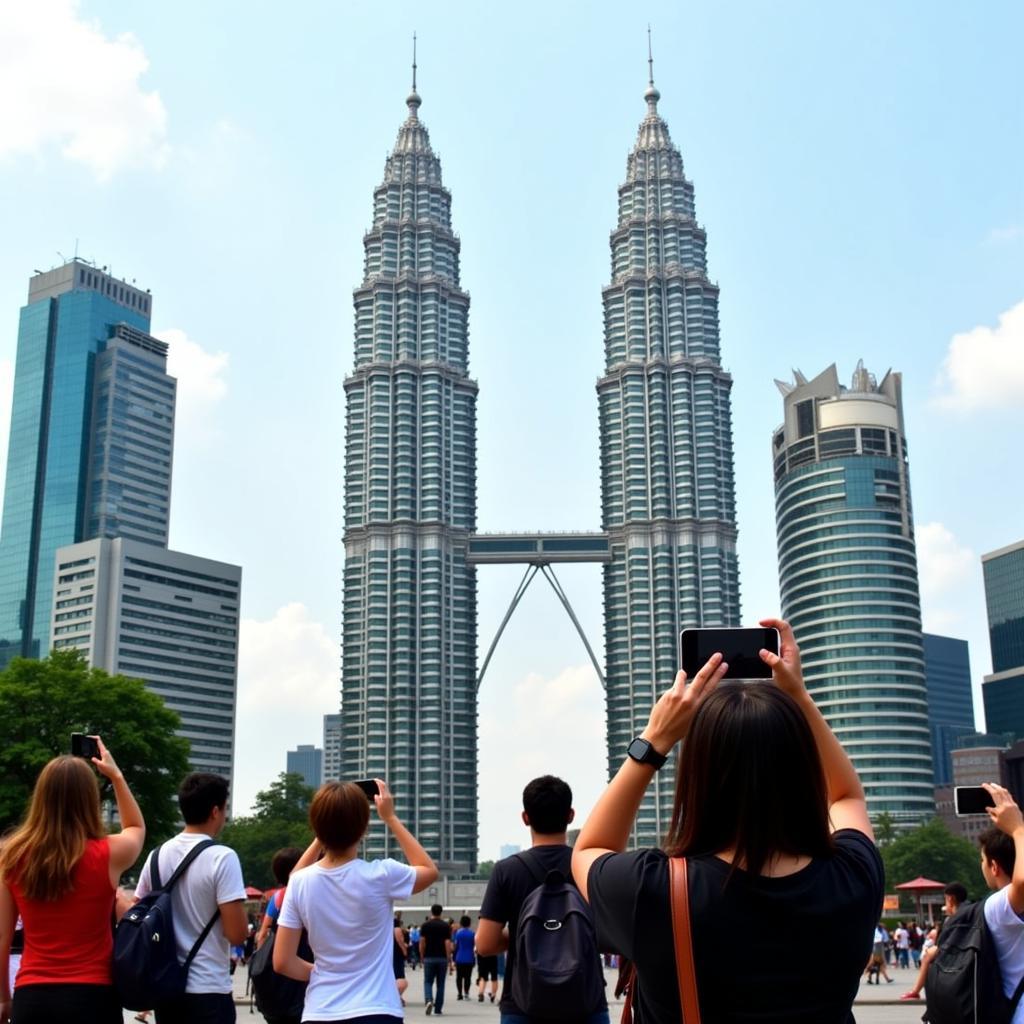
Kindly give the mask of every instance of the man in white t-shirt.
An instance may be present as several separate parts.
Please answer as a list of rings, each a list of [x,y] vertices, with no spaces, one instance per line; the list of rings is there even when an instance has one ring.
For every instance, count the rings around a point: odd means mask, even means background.
[[[155,1007],[157,1024],[232,1024],[236,1019],[230,965],[230,946],[244,943],[249,925],[244,910],[245,889],[237,853],[219,844],[199,853],[172,890],[175,934],[179,962],[183,963],[201,934],[216,913],[217,918],[190,965],[185,996]],[[165,883],[187,854],[197,845],[217,836],[224,826],[229,784],[220,775],[194,772],[185,778],[179,790],[179,804],[186,828],[159,848],[158,866],[161,883]],[[139,899],[151,891],[151,853],[140,875],[136,895]]]
[[[1009,999],[1017,996],[1018,1001],[1011,1024],[1024,1024],[1024,900],[1024,817],[1007,789],[995,784],[985,784],[996,804],[987,810],[994,825],[979,836],[982,872],[989,887],[998,890],[986,899],[984,908],[985,920],[993,939],[998,957],[1004,992]]]

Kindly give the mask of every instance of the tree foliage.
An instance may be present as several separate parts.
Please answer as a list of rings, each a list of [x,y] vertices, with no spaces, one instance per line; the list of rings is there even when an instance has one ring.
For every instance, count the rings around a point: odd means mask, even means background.
[[[246,884],[265,889],[275,884],[271,868],[271,859],[277,850],[291,845],[304,849],[312,841],[312,833],[308,823],[308,810],[315,791],[305,784],[302,775],[295,773],[281,773],[271,785],[256,795],[252,815],[233,819],[222,831],[220,841],[234,849],[240,860]]]
[[[876,840],[879,847],[883,848],[889,845],[896,839],[898,834],[894,817],[887,811],[883,811],[878,815],[873,824]]]
[[[479,862],[476,874],[478,878],[485,879],[489,879],[493,871],[496,862],[492,860],[487,860]]]
[[[895,892],[895,886],[921,876],[945,883],[959,882],[965,885],[971,899],[981,898],[987,890],[980,868],[980,857],[977,847],[964,838],[952,834],[941,819],[933,818],[911,831],[903,834],[881,849],[886,871],[886,891]]]
[[[76,651],[55,651],[43,660],[14,658],[0,674],[0,832],[18,822],[26,810],[38,774],[51,758],[69,752],[72,731],[100,735],[117,761],[142,810],[147,824],[147,848],[176,832],[179,815],[176,798],[178,785],[188,770],[189,742],[175,734],[181,718],[141,681],[89,667],[84,657]],[[103,798],[111,798],[110,783],[103,779]]]

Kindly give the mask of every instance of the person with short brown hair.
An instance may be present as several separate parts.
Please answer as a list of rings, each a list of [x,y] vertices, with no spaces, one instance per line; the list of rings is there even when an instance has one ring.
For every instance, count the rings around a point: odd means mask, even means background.
[[[383,780],[377,780],[378,793],[373,799],[380,819],[391,832],[409,863],[403,864],[391,858],[368,862],[358,857],[358,848],[369,823],[370,804],[366,793],[353,783],[328,782],[318,790],[310,806],[309,820],[324,856],[317,862],[292,872],[279,918],[273,963],[276,972],[308,983],[302,1020],[359,1022],[369,1018],[402,1020],[402,1005],[392,969],[394,939],[393,904],[425,889],[439,877],[434,862],[397,816],[392,795]],[[316,966],[298,956],[298,943],[304,928],[316,957]]]

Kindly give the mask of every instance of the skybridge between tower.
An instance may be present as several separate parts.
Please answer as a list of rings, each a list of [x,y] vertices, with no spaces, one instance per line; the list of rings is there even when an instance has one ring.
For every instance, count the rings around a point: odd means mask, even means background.
[[[609,535],[601,532],[545,532],[541,533],[495,533],[470,535],[466,560],[468,565],[507,564],[522,564],[527,567],[484,659],[477,680],[479,690],[496,647],[509,621],[536,575],[540,572],[549,583],[579,634],[603,688],[606,684],[604,673],[564,590],[553,569],[554,563],[611,563],[612,555]]]

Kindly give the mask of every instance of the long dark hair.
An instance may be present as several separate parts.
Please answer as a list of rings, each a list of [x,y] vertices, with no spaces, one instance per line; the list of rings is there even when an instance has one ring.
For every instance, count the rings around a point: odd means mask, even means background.
[[[796,703],[773,683],[723,683],[701,703],[693,719],[679,756],[673,813],[664,849],[670,856],[714,854],[729,849],[735,850],[733,865],[757,876],[778,855],[828,856],[833,850],[828,818],[827,790],[822,765],[810,727]]]

